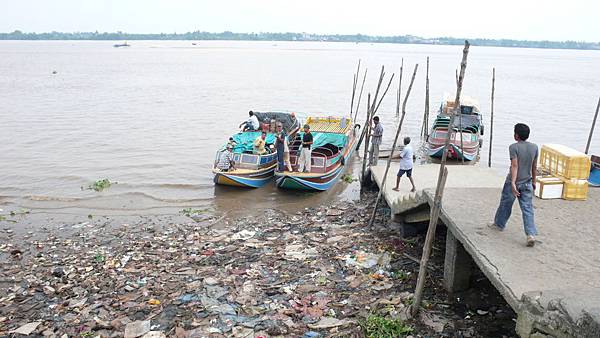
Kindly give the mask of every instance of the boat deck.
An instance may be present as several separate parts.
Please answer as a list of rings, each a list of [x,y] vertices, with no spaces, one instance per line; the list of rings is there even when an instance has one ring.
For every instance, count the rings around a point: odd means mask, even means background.
[[[352,120],[348,118],[345,119],[345,123],[341,123],[344,119],[333,117],[309,117],[306,123],[311,126],[310,127],[311,132],[315,132],[338,133],[343,134],[347,132],[352,126]]]

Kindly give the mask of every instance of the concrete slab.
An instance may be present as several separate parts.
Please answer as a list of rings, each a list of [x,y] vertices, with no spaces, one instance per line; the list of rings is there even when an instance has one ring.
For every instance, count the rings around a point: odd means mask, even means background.
[[[513,208],[513,213],[505,231],[501,232],[486,227],[492,222],[499,201],[504,178],[493,170],[476,166],[465,166],[448,166],[449,173],[442,203],[441,219],[477,265],[519,315],[517,331],[521,337],[535,336],[536,332],[561,337],[598,337],[600,330],[600,252],[597,248],[600,241],[600,189],[590,188],[588,201],[543,200],[534,198],[535,217],[539,232],[535,248],[526,247],[521,213],[517,201]],[[394,214],[406,214],[418,207],[422,209],[425,204],[432,205],[439,167],[436,163],[414,167],[413,174],[418,191],[410,194],[410,183],[403,177],[399,193],[392,190],[398,165],[393,164],[387,179],[384,195]],[[380,166],[372,168],[373,179],[380,187],[385,167]]]
[[[501,232],[488,228],[487,224],[492,222],[501,193],[501,188],[450,188],[445,190],[442,205],[441,218],[469,253],[480,268],[515,310],[519,310],[519,303],[525,293],[551,290],[577,290],[597,288],[600,293],[600,250],[596,250],[600,239],[600,227],[598,223],[598,209],[600,198],[600,190],[593,188],[587,201],[546,200],[534,199],[535,218],[539,233],[537,245],[532,248],[526,247],[525,237],[520,210],[516,202],[513,208],[513,213],[505,231]],[[429,200],[433,200],[433,191],[428,191]]]
[[[405,175],[401,180],[400,191],[398,192],[392,190],[396,183],[396,177],[399,167],[399,163],[392,163],[389,170],[384,193],[384,197],[391,209],[393,214],[401,214],[428,203],[428,199],[424,194],[424,190],[431,189],[435,190],[439,171],[439,164],[427,164],[415,166],[413,170],[413,178],[418,191],[414,193],[410,193],[411,185]],[[448,175],[446,187],[451,188],[466,187],[489,188],[502,186],[505,178],[501,176],[493,169],[472,165],[448,165]],[[385,164],[380,160],[380,165],[371,167],[371,176],[380,188],[385,170]]]

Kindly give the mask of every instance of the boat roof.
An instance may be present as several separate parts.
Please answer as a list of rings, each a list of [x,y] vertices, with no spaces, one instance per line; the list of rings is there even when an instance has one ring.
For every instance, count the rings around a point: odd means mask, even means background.
[[[461,106],[467,106],[474,107],[476,112],[480,112],[479,104],[478,100],[470,96],[466,95],[462,95],[460,99],[460,102]],[[443,101],[449,106],[454,106],[455,96],[451,96],[451,95],[446,93],[444,96],[444,100]]]
[[[296,117],[294,112],[257,112],[255,111],[253,112],[260,122],[269,123],[272,119],[282,123],[284,131],[289,134],[300,128],[300,123]]]
[[[344,134],[348,132],[352,126],[352,119],[347,117],[336,117],[331,116],[327,117],[308,117],[306,122],[310,127],[311,132],[334,133]]]

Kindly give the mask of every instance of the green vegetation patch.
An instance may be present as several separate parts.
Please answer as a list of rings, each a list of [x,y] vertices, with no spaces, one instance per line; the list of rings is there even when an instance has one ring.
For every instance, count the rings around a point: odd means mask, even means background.
[[[389,337],[404,337],[412,333],[414,329],[410,326],[398,319],[394,320],[375,315],[371,315],[364,320],[358,322],[364,331],[365,335],[370,338]]]
[[[344,182],[348,183],[352,183],[359,180],[353,177],[349,174],[344,174],[341,178]]]
[[[106,178],[104,179],[95,181],[94,183],[88,186],[88,189],[94,190],[98,192],[103,191],[103,190],[108,188],[113,184],[117,184],[117,182],[112,182],[108,179]]]
[[[205,209],[201,209],[185,208],[180,211],[180,215],[181,214],[188,217],[192,217],[201,215],[207,212],[209,210]]]

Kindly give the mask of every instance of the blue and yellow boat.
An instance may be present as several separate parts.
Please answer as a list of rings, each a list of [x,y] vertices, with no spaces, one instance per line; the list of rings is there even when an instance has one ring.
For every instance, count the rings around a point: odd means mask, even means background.
[[[233,155],[233,159],[235,163],[234,169],[227,171],[223,171],[217,168],[218,161],[221,155],[226,149],[227,143],[225,144],[217,151],[213,168],[214,180],[215,184],[240,187],[257,188],[261,187],[271,180],[277,166],[277,154],[275,149],[268,146],[275,144],[275,133],[269,132],[274,130],[273,123],[282,123],[284,129],[291,139],[294,138],[300,126],[299,121],[295,118],[294,114],[279,112],[254,112],[261,124],[261,131],[248,131],[238,133],[232,136],[234,142]],[[253,154],[253,143],[255,139],[261,136],[262,130],[267,131],[266,144],[266,148],[269,152],[263,155]]]

